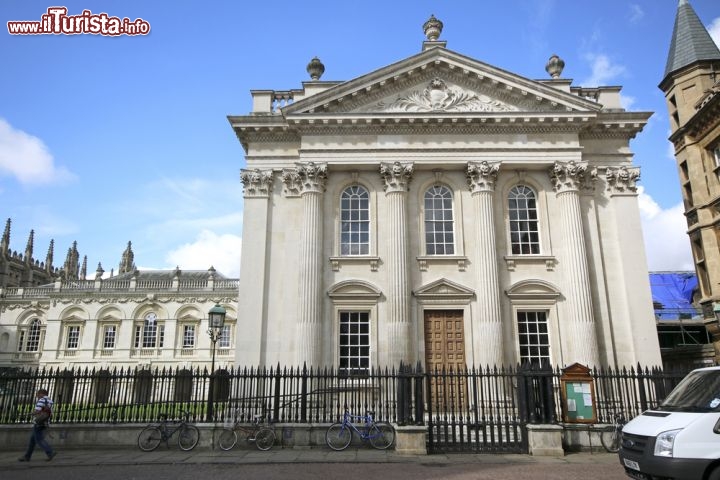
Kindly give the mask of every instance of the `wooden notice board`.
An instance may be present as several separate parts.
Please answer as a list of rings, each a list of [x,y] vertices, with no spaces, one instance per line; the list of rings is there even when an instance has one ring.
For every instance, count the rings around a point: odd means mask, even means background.
[[[588,368],[577,363],[563,370],[563,374],[561,377],[561,391],[563,402],[563,421],[570,423],[596,423],[596,413],[594,383]]]

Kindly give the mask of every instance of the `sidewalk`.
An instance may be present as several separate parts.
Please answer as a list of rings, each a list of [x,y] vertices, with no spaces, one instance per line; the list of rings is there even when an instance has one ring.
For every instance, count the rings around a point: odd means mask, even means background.
[[[248,449],[234,449],[230,451],[213,450],[199,447],[189,452],[180,451],[175,445],[167,448],[162,444],[155,452],[143,452],[136,448],[121,447],[113,450],[103,449],[74,449],[58,450],[57,456],[51,462],[47,462],[43,451],[37,449],[29,463],[18,462],[18,458],[22,455],[22,451],[0,451],[0,470],[7,468],[57,467],[83,465],[201,464],[326,463],[402,463],[425,464],[461,464],[474,463],[481,464],[542,463],[606,464],[618,464],[618,454],[600,453],[574,453],[561,457],[547,457],[513,454],[502,455],[474,454],[400,455],[391,450],[383,451],[366,448],[350,448],[339,453],[326,448],[301,449],[277,447],[265,452]]]

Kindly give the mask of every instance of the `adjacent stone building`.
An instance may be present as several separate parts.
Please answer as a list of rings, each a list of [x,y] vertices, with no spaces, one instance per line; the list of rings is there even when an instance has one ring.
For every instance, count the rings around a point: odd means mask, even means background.
[[[218,302],[227,310],[226,321],[216,342],[217,368],[231,367],[234,362],[234,341],[237,330],[237,279],[228,279],[211,268],[206,271],[183,271],[179,269],[160,271],[139,271],[135,268],[133,251],[129,242],[118,266],[118,274],[103,278],[105,272],[99,264],[94,279],[85,279],[86,260],[79,264],[76,243],[70,250],[63,269],[52,268],[52,260],[42,265],[24,259],[32,258],[29,250],[24,257],[2,250],[11,274],[3,277],[14,281],[0,287],[0,368],[53,367],[67,368],[86,367],[108,370],[118,368],[169,368],[210,367],[212,343],[208,335],[208,311]],[[2,245],[10,245],[9,222]],[[40,278],[53,274],[41,284]]]
[[[245,195],[239,301],[243,327],[237,336],[236,364],[334,366],[346,372],[363,372],[370,367],[422,361],[427,368],[511,364],[522,361],[596,365],[661,365],[641,231],[636,186],[640,173],[633,164],[629,141],[642,130],[651,113],[626,111],[620,103],[619,87],[584,88],[561,76],[563,61],[554,54],[546,66],[549,79],[531,80],[450,50],[439,37],[443,24],[432,16],[424,26],[426,37],[420,53],[348,81],[321,81],[325,67],[316,57],[307,66],[311,78],[296,90],[252,90],[253,111],[228,119],[246,153],[247,167],[241,174]]]
[[[680,0],[675,21],[664,77],[658,87],[665,93],[669,113],[671,134],[670,139],[674,146],[688,227],[688,231],[699,284],[700,297],[699,301],[707,326],[713,333],[716,346],[716,363],[720,357],[720,328],[718,324],[720,317],[720,51],[687,0]]]

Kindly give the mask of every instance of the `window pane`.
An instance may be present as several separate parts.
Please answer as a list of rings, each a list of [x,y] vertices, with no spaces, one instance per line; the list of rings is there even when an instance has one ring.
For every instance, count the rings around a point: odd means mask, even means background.
[[[426,191],[424,199],[425,209],[425,232],[426,254],[431,255],[439,255],[454,254],[454,225],[452,203],[452,193],[446,186],[433,186]]]
[[[517,312],[518,336],[520,359],[520,363],[531,363],[538,364],[544,361],[550,361],[549,338],[546,315],[544,311]]]
[[[539,254],[540,250],[539,246],[538,217],[536,206],[536,200],[534,191],[525,185],[517,185],[510,190],[508,197],[508,210],[511,250],[513,254]]]
[[[356,185],[346,188],[341,195],[340,255],[356,255],[367,254],[369,251],[369,232],[370,228],[369,217],[369,195],[367,191],[364,187]],[[353,232],[350,236],[343,232]]]
[[[339,325],[340,332],[344,332],[339,335],[339,369],[342,374],[363,374],[368,373],[370,352],[369,319],[369,312],[340,312]]]

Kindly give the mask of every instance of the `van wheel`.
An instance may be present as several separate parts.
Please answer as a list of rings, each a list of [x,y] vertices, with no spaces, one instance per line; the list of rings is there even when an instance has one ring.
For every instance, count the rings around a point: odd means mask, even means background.
[[[707,480],[720,480],[720,466],[716,466],[709,474],[707,477]]]

